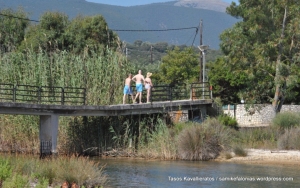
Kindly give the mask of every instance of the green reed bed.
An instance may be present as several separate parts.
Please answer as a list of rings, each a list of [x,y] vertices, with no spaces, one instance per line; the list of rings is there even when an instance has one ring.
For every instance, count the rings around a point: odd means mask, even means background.
[[[155,124],[153,129],[151,130],[149,129],[149,125],[148,125],[144,123],[141,125],[141,129],[139,137],[138,155],[142,157],[148,158],[169,159],[176,159],[178,158],[177,153],[177,148],[175,143],[176,139],[171,133],[169,128],[160,120]]]
[[[79,54],[75,54],[64,51],[58,51],[54,53],[48,54],[41,51],[37,53],[29,50],[25,53],[14,52],[10,53],[0,54],[0,82],[3,83],[40,86],[76,87],[86,88],[86,105],[93,105],[120,104],[122,101],[124,80],[133,69],[122,54],[107,49],[103,52],[99,53],[94,52]],[[37,116],[28,116],[0,115],[0,135],[1,151],[39,153],[39,142],[38,135],[39,121]],[[61,117],[59,124],[59,141],[58,149],[63,148],[66,143],[67,133],[67,127],[69,123],[73,118]]]
[[[132,73],[133,69],[122,55],[108,49],[101,54],[94,52],[90,54],[87,53],[79,55],[63,51],[59,51],[55,53],[49,54],[42,52],[37,53],[29,51],[26,54],[14,52],[16,53],[3,54],[0,57],[0,66],[2,67],[0,71],[0,77],[1,83],[24,84],[28,85],[43,86],[74,87],[78,87],[87,88],[87,101],[89,105],[112,104],[121,103],[124,80],[130,72]]]
[[[49,186],[54,187],[60,187],[61,184],[66,181],[70,184],[74,182],[78,185],[84,187],[98,187],[103,186],[107,183],[107,178],[105,174],[103,174],[104,170],[104,166],[94,161],[87,158],[67,157],[60,157],[49,159],[40,160],[33,156],[23,156],[1,155],[0,158],[0,182],[3,188],[18,187],[39,187],[44,188]]]

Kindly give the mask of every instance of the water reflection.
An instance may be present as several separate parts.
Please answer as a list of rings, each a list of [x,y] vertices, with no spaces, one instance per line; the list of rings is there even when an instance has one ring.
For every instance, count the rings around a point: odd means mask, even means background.
[[[170,187],[174,188],[179,187],[220,187],[224,188],[241,187],[251,187],[255,188],[268,187],[296,187],[300,184],[298,172],[298,168],[282,166],[253,165],[229,163],[213,162],[189,161],[162,161],[138,159],[99,159],[103,165],[103,163],[107,164],[105,173],[108,175],[109,179],[108,187]],[[282,178],[287,177],[293,178],[293,180],[285,181]],[[264,181],[258,181],[258,178],[265,178]]]

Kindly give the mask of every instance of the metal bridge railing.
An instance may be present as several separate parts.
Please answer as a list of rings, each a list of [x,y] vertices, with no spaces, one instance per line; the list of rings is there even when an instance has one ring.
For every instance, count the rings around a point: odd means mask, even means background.
[[[190,94],[190,98],[191,100],[200,99],[211,99],[212,97],[212,87],[210,86],[208,82],[204,82],[200,83],[192,83],[191,85]]]
[[[76,105],[86,105],[86,88],[66,87],[42,86],[23,85],[5,84],[0,83],[0,102],[14,102],[27,103],[50,104],[56,104],[65,105],[69,104]]]
[[[151,88],[151,92],[150,99],[151,102],[160,101],[167,101],[180,100],[189,99],[193,100],[204,99],[210,99],[212,98],[211,93],[211,88],[208,82],[203,82],[205,83],[193,83],[190,85],[184,84],[166,85],[168,84],[162,85],[154,85],[154,88]]]

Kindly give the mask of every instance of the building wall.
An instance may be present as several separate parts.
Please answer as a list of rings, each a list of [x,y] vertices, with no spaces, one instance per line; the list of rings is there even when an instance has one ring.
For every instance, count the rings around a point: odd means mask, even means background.
[[[253,106],[255,107],[250,109],[246,110],[245,105],[241,104],[235,106],[235,108],[231,108],[233,106],[223,107],[223,111],[224,113],[229,115],[237,120],[239,126],[242,127],[250,127],[261,126],[265,126],[269,125],[274,117],[273,108],[271,104],[264,105],[262,104]],[[286,111],[295,112],[300,112],[300,105],[283,105],[281,112],[288,112]]]

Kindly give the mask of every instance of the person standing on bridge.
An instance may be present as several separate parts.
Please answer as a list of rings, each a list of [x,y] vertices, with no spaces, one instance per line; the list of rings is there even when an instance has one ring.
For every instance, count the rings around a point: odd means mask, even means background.
[[[134,100],[136,102],[137,97],[139,97],[139,103],[143,103],[141,101],[142,97],[142,93],[143,87],[142,81],[144,82],[145,80],[141,70],[139,70],[137,75],[136,75],[131,79],[136,82],[136,87],[137,93]]]
[[[125,104],[126,98],[127,95],[131,95],[132,101],[134,102],[133,96],[133,92],[132,92],[131,88],[132,74],[129,74],[127,78],[125,80],[125,84],[123,92],[124,93],[123,98],[123,104]]]
[[[151,88],[153,88],[153,86],[152,81],[150,77],[151,77],[152,73],[148,72],[146,77],[145,80],[145,88],[147,91],[147,103],[150,103],[150,100]]]

